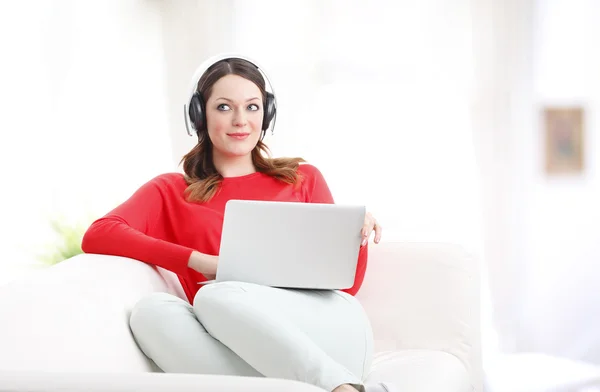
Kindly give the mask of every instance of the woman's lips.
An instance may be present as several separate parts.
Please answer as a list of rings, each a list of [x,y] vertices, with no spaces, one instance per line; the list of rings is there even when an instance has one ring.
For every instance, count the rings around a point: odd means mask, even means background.
[[[250,134],[248,133],[228,133],[227,135],[235,139],[239,140],[243,140],[247,138]]]

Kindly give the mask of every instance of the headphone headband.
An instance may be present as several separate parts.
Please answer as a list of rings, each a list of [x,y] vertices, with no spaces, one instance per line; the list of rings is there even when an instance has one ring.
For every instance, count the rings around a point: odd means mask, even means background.
[[[271,82],[262,67],[255,61],[245,56],[234,53],[223,53],[211,57],[204,61],[195,71],[190,82],[190,87],[186,102],[184,105],[184,115],[185,123],[188,135],[192,136],[190,129],[190,122],[192,130],[199,131],[194,124],[198,123],[198,114],[196,114],[196,118],[192,118],[191,111],[200,109],[199,116],[204,116],[204,108],[198,108],[197,99],[202,100],[197,93],[198,82],[209,68],[220,61],[228,59],[240,59],[248,62],[255,66],[262,75],[265,82],[265,89],[267,94],[264,100],[268,102],[264,109],[270,124],[262,130],[266,131],[270,125],[273,133],[276,108],[276,103],[274,91]],[[273,113],[267,113],[267,110],[271,111]]]

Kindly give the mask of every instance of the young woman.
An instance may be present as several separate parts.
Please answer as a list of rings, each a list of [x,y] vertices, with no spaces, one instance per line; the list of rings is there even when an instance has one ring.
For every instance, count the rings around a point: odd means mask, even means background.
[[[182,158],[184,174],[172,173],[160,175],[143,185],[130,198],[90,226],[83,239],[82,247],[85,252],[125,256],[167,269],[177,274],[187,297],[187,301],[166,293],[156,293],[140,300],[132,311],[129,324],[140,349],[165,372],[194,373],[247,376],[260,376],[296,380],[316,385],[328,391],[388,391],[389,386],[382,384],[365,386],[361,383],[370,369],[373,336],[368,319],[354,296],[361,286],[367,263],[368,241],[374,231],[374,242],[380,242],[382,228],[370,214],[366,215],[355,283],[350,289],[323,291],[281,289],[240,282],[224,282],[203,286],[197,282],[215,278],[225,203],[231,199],[242,199],[320,203],[334,203],[324,178],[317,168],[298,158],[271,158],[262,138],[275,116],[276,105],[273,94],[267,91],[265,80],[255,64],[243,58],[222,58],[207,68],[195,85],[187,115],[197,133],[199,143]],[[269,246],[266,232],[264,246]]]

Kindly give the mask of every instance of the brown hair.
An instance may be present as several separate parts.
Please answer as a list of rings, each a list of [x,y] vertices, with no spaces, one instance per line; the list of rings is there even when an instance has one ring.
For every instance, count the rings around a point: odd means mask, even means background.
[[[183,168],[188,186],[185,192],[188,201],[208,202],[215,194],[223,178],[221,174],[215,168],[212,155],[212,146],[204,120],[202,128],[198,130],[198,142],[195,147],[182,158]],[[253,64],[246,60],[235,58],[230,58],[219,61],[207,69],[198,82],[197,91],[201,93],[204,103],[208,100],[212,92],[212,88],[217,81],[223,77],[231,74],[240,76],[252,82],[260,89],[263,99],[263,107],[265,107],[266,99],[265,81],[260,72]],[[257,171],[271,176],[283,182],[295,185],[299,183],[298,167],[300,163],[305,161],[301,158],[272,158],[266,145],[260,139],[251,153],[253,163]]]

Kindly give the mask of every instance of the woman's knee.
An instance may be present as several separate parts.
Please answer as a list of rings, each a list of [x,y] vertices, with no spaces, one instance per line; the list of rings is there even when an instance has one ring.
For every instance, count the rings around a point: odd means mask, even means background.
[[[245,308],[248,304],[249,296],[253,294],[256,290],[260,290],[261,286],[243,282],[231,281],[214,283],[203,287],[195,294],[192,308],[197,318],[204,326],[216,317],[220,319],[223,316],[240,311],[240,307]]]
[[[144,297],[135,304],[131,312],[129,319],[130,327],[135,334],[145,328],[155,326],[166,317],[172,316],[172,312],[190,305],[178,297],[164,292],[155,292]]]

